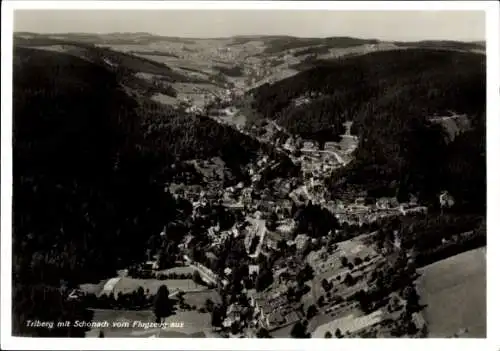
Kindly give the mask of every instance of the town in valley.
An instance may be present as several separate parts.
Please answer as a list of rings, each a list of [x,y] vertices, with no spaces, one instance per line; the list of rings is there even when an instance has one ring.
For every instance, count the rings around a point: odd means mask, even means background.
[[[484,42],[434,41],[408,42],[348,37],[302,38],[287,36],[239,36],[211,39],[179,38],[139,32],[102,34],[80,33],[46,34],[18,31],[14,35],[14,259],[14,283],[19,289],[14,308],[19,334],[37,336],[255,338],[379,338],[486,337],[485,279],[486,251],[485,206],[485,46]],[[26,324],[34,320],[55,320],[53,328]],[[71,326],[57,327],[57,321],[72,320]],[[22,290],[27,286],[44,288],[36,293]],[[30,305],[29,294],[40,299]],[[48,313],[48,305],[62,308]]]

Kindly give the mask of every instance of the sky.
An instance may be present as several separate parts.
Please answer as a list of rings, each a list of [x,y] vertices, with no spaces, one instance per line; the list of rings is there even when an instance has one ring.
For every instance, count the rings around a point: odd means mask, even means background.
[[[14,30],[41,33],[66,33],[70,32],[101,33],[124,32],[146,32],[165,36],[205,38],[228,37],[238,35],[287,35],[305,37],[347,36],[388,40],[485,40],[485,13],[481,11],[368,11],[282,10],[62,10],[16,10],[14,18]]]

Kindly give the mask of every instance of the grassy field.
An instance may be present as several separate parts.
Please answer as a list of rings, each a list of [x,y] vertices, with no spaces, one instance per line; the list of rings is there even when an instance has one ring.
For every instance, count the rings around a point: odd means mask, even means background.
[[[290,325],[275,330],[270,333],[273,338],[290,338],[290,334],[292,329],[293,329],[294,324],[290,324]]]
[[[185,293],[184,298],[185,303],[196,307],[197,309],[205,306],[206,300],[209,299],[216,304],[221,304],[222,302],[221,298],[219,294],[216,290],[212,289],[210,290],[199,291],[187,292]]]
[[[461,330],[468,330],[461,337],[486,338],[486,248],[481,248],[463,253],[427,266],[421,269],[422,274],[418,282],[418,288],[423,304],[427,306],[424,311],[424,317],[428,323],[429,337],[452,337]]]
[[[177,105],[179,101],[179,100],[173,97],[165,95],[165,94],[158,93],[151,97],[152,100],[163,104],[170,105]]]
[[[134,321],[140,321],[146,323],[155,321],[154,314],[150,311],[131,311],[109,310],[94,310],[94,321],[108,321],[111,327],[105,328],[98,328],[89,330],[86,334],[86,337],[97,337],[101,329],[104,333],[105,337],[132,337],[145,338],[154,336],[159,337],[205,337],[205,331],[210,333],[211,327],[211,319],[210,314],[206,313],[202,314],[195,311],[187,311],[179,312],[167,318],[164,322],[177,325],[161,329],[159,328],[145,328],[142,326],[131,327]],[[131,323],[131,326],[127,328],[120,328],[111,326],[112,321],[127,321]]]
[[[194,291],[200,291],[208,289],[204,286],[195,283],[190,279],[171,279],[167,280],[147,279],[136,279],[124,277],[116,284],[113,291],[116,295],[120,292],[124,293],[131,293],[136,290],[141,286],[143,287],[145,291],[149,289],[149,294],[154,295],[158,289],[162,285],[166,285],[170,293],[172,293],[177,290],[181,290],[185,292]]]
[[[99,309],[94,311],[93,321],[103,322],[106,321],[111,324],[108,328],[97,328],[89,330],[86,334],[86,337],[97,337],[101,329],[104,333],[106,337],[130,337],[132,331],[137,330],[135,331],[145,330],[142,328],[120,328],[112,327],[111,323],[116,322],[128,322],[132,323],[135,321],[150,322],[154,322],[154,314],[150,311],[133,311],[111,310],[105,310]]]
[[[97,284],[94,284],[90,283],[82,284],[79,286],[80,290],[86,293],[91,294],[99,295],[105,285],[105,284],[107,281],[108,280],[104,280]]]

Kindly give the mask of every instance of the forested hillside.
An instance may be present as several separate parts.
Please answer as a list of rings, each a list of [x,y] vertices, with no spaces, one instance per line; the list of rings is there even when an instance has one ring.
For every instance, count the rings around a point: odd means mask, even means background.
[[[234,173],[238,173],[251,160],[256,156],[256,152],[262,147],[256,140],[249,137],[228,126],[219,124],[209,117],[189,115],[151,101],[142,101],[140,110],[144,128],[144,145],[151,153],[164,160],[164,164],[169,164],[178,160],[197,159],[205,159],[216,156],[220,156]]]
[[[137,101],[125,93],[115,72],[68,54],[25,48],[16,48],[14,54],[13,181],[13,254],[14,332],[42,335],[75,335],[76,330],[56,330],[26,328],[26,319],[53,320],[85,319],[84,310],[75,303],[66,302],[61,296],[61,281],[70,287],[83,282],[96,281],[115,274],[116,269],[144,258],[146,244],[150,237],[158,234],[166,223],[176,218],[187,218],[173,198],[164,191],[166,178],[165,168],[180,158],[222,156],[229,164],[237,158],[249,160],[255,154],[256,142],[242,140],[236,131],[219,125],[210,119],[185,116],[179,112],[145,100]]]
[[[296,49],[305,48],[313,46],[320,46],[324,48],[347,48],[367,44],[375,44],[379,42],[379,40],[373,39],[364,39],[349,37],[339,37],[317,38],[282,37],[276,38],[267,38],[266,42],[267,46],[263,53],[270,54],[274,54],[289,50]]]
[[[423,49],[407,49],[373,53],[332,61],[317,61],[318,66],[271,85],[265,85],[253,90],[254,108],[264,117],[273,119],[293,133],[324,139],[329,137],[333,140],[338,134],[343,132],[341,123],[347,120],[354,120],[352,132],[359,136],[360,144],[356,154],[356,161],[332,179],[331,186],[334,193],[340,192],[347,187],[367,188],[372,195],[397,195],[405,199],[409,192],[416,193],[425,201],[435,201],[436,193],[444,189],[450,189],[462,205],[478,209],[485,209],[485,59],[484,55],[451,51]],[[428,118],[435,115],[446,115],[449,111],[466,114],[474,125],[473,129],[460,135],[450,144],[446,145],[442,129],[439,125],[427,122]],[[294,102],[300,98],[310,100],[297,107]],[[325,136],[324,130],[330,133]]]
[[[465,51],[470,50],[485,50],[487,43],[478,41],[472,42],[466,42],[446,40],[439,40],[437,41],[427,40],[424,41],[410,42],[394,42],[395,45],[405,47],[431,48],[438,49],[444,49],[461,50]]]
[[[156,93],[161,93],[166,95],[176,97],[176,91],[172,88],[172,83],[181,82],[197,82],[200,80],[191,78],[177,72],[163,63],[161,63],[128,53],[120,52],[104,47],[98,47],[92,44],[83,41],[55,39],[43,36],[37,36],[27,39],[22,37],[16,36],[13,41],[17,47],[33,48],[64,53],[84,59],[114,72],[117,76],[120,83],[149,98]]]

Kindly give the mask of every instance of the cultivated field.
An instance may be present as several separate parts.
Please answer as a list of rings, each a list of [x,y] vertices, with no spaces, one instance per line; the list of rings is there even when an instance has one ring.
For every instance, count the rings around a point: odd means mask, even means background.
[[[290,334],[292,329],[293,329],[294,324],[292,324],[285,326],[285,327],[274,330],[270,333],[273,338],[290,338]]]
[[[348,268],[341,265],[341,257],[345,256],[351,263],[357,256],[363,260],[367,257],[373,258],[377,256],[375,250],[364,243],[365,235],[356,238],[338,243],[336,250],[329,254],[324,249],[310,253],[307,258],[307,261],[315,271],[315,277],[320,280],[324,278],[328,280],[330,278],[335,275],[345,275],[349,270]]]
[[[218,292],[214,288],[209,290],[197,291],[186,292],[183,297],[186,304],[196,307],[197,309],[201,308],[205,306],[207,300],[211,300],[215,304],[221,304],[222,302],[221,298]]]
[[[322,296],[324,300],[324,305],[319,308],[319,314],[312,319],[310,325],[310,329],[313,330],[322,325],[327,324],[333,320],[338,320],[344,318],[355,318],[358,311],[355,304],[351,302],[339,302],[338,298],[346,298],[359,290],[368,288],[367,281],[368,276],[367,272],[380,261],[381,257],[371,247],[366,245],[364,242],[367,235],[363,235],[353,239],[338,243],[338,248],[330,253],[326,252],[326,247],[319,251],[313,252],[307,257],[307,261],[315,271],[315,276],[311,282],[307,283],[312,289],[302,297],[301,301],[306,308],[311,305],[317,304],[318,299]],[[346,257],[351,264],[357,256],[363,262],[350,268],[342,266],[341,261],[341,257]],[[325,291],[321,283],[324,278],[332,284],[332,289],[328,292]],[[344,279],[348,273],[355,279],[354,284],[349,286],[344,283]]]
[[[351,315],[341,318],[336,319],[332,321],[319,326],[313,333],[312,336],[314,338],[324,338],[325,333],[329,331],[333,336],[338,328],[344,335],[347,332],[353,333],[360,330],[373,325],[381,321],[383,312],[379,310],[368,315],[357,317],[355,315]]]
[[[423,304],[427,306],[424,311],[424,317],[427,323],[430,337],[452,337],[457,333],[464,337],[486,338],[486,247],[466,252],[432,264],[421,269],[422,276],[418,280],[419,291]]]

